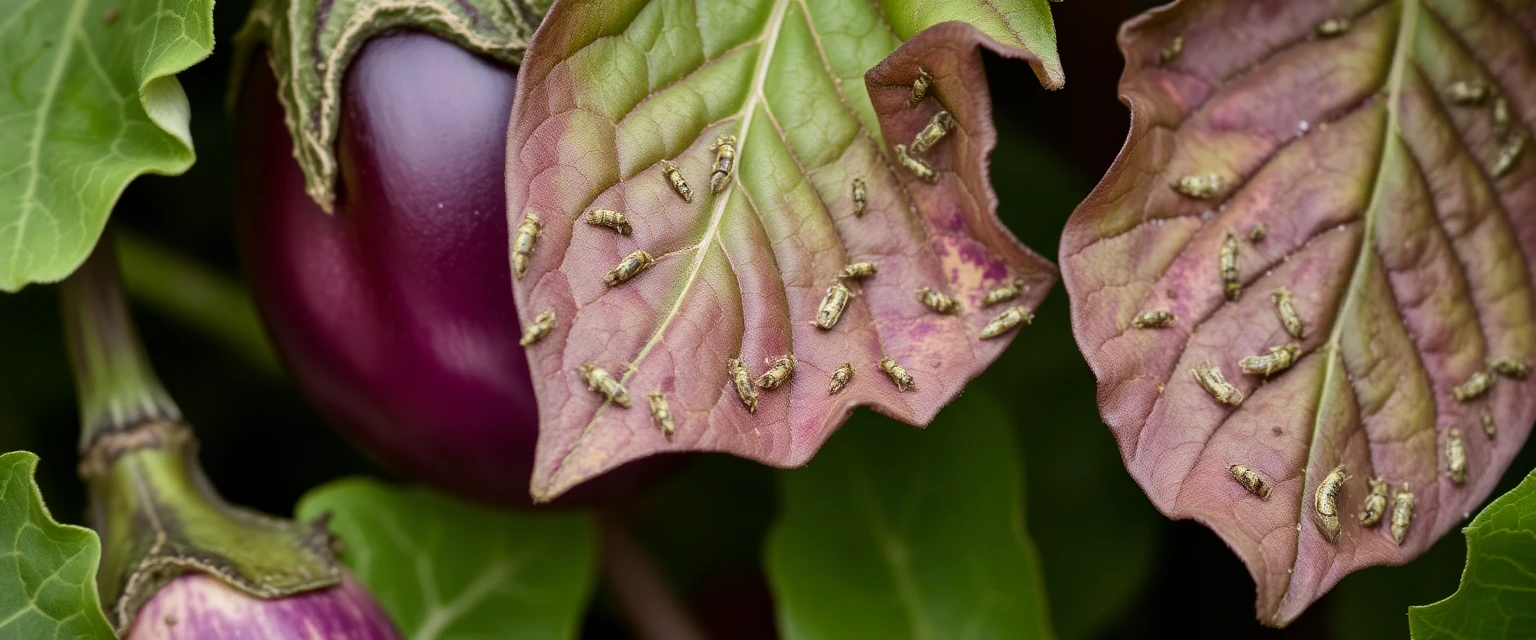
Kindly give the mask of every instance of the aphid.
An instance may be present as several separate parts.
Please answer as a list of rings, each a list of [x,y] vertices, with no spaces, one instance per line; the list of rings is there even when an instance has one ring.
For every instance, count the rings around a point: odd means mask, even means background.
[[[1523,359],[1507,356],[1492,359],[1489,363],[1489,368],[1494,372],[1502,376],[1519,379],[1523,379],[1527,378],[1530,372],[1530,366],[1528,362]]]
[[[935,184],[938,180],[938,174],[931,166],[909,154],[907,146],[902,144],[898,144],[894,146],[899,161],[903,166],[921,180]]]
[[[852,196],[855,216],[860,217],[864,214],[867,204],[867,198],[866,185],[863,179],[855,177],[852,181]]]
[[[512,253],[512,262],[514,270],[517,276],[523,275],[534,252],[535,244],[542,226],[540,219],[533,212],[528,212],[517,230]]]
[[[1158,309],[1146,311],[1139,314],[1132,320],[1132,325],[1137,328],[1162,328],[1171,326],[1175,324],[1177,319],[1175,315],[1170,311]]]
[[[1225,188],[1225,180],[1217,172],[1201,175],[1190,175],[1182,177],[1169,184],[1177,192],[1189,197],[1200,199],[1210,198],[1220,193]]]
[[[755,386],[765,389],[773,389],[784,383],[792,374],[797,361],[794,355],[786,355],[775,359],[768,370],[754,381]]]
[[[1015,306],[1006,310],[987,323],[980,332],[979,337],[983,339],[990,339],[1004,334],[1021,324],[1031,324],[1034,314],[1024,306]]]
[[[854,369],[851,363],[844,363],[832,372],[830,379],[829,395],[834,395],[840,392],[851,380],[854,373]]]
[[[1226,381],[1220,369],[1207,363],[1191,370],[1195,378],[1207,391],[1214,398],[1219,402],[1233,406],[1240,405],[1244,398],[1242,392]]]
[[[914,106],[925,98],[932,84],[932,78],[924,68],[919,67],[918,72],[918,76],[914,81],[912,87],[912,94],[909,100],[909,107]]]
[[[102,19],[105,24],[110,25],[116,22],[121,15],[121,10],[116,7],[110,7],[103,12]]]
[[[1471,375],[1462,383],[1453,388],[1453,396],[1457,401],[1465,402],[1482,395],[1490,389],[1493,383],[1494,379],[1487,370],[1479,370]]]
[[[1489,85],[1483,83],[1463,80],[1454,82],[1446,86],[1443,92],[1446,99],[1453,104],[1460,106],[1479,106],[1485,103],[1495,93]]]
[[[758,393],[756,387],[752,383],[751,377],[742,360],[738,358],[732,358],[727,360],[728,375],[741,401],[751,414],[755,414],[758,398]]]
[[[608,209],[594,208],[586,213],[584,221],[590,225],[606,227],[628,237],[632,231],[631,225],[625,216],[620,212]]]
[[[1496,137],[1502,138],[1506,137],[1510,129],[1510,119],[1508,103],[1506,99],[1501,96],[1495,99],[1492,109],[1492,116],[1493,130]]]
[[[834,281],[827,291],[819,306],[815,326],[821,329],[828,330],[832,329],[838,322],[851,297],[851,291],[839,281]]]
[[[905,368],[889,357],[883,357],[878,366],[879,369],[887,375],[897,387],[899,391],[909,391],[915,388],[915,381]]]
[[[1364,501],[1359,520],[1363,526],[1372,527],[1379,523],[1386,510],[1388,485],[1384,480],[1379,478],[1368,479],[1369,492]]]
[[[536,316],[524,332],[520,340],[520,345],[525,346],[531,345],[541,340],[552,331],[556,323],[556,316],[554,311],[550,309],[543,312]]]
[[[1333,18],[1325,21],[1317,25],[1315,29],[1316,34],[1321,37],[1332,37],[1344,34],[1351,28],[1351,21],[1347,18]]]
[[[675,192],[687,202],[691,204],[693,197],[693,193],[677,167],[670,161],[663,159],[660,164],[663,175],[671,185]]]
[[[958,302],[948,295],[928,287],[923,287],[916,290],[919,300],[932,311],[942,314],[949,314],[957,312],[959,308]]]
[[[1263,500],[1267,500],[1271,492],[1271,488],[1267,481],[1257,472],[1242,464],[1231,464],[1230,473],[1234,479],[1252,494],[1259,497]]]
[[[1160,64],[1165,64],[1177,58],[1183,51],[1185,40],[1183,35],[1175,35],[1159,52],[1158,56]]]
[[[1282,325],[1290,335],[1298,339],[1305,338],[1305,326],[1294,308],[1291,292],[1284,286],[1271,293],[1271,298],[1275,305],[1276,311]]]
[[[941,110],[933,116],[923,129],[917,133],[909,147],[909,152],[913,154],[924,154],[940,141],[954,125],[954,120],[951,114],[945,110]]]
[[[1239,362],[1241,371],[1245,374],[1269,377],[1291,367],[1300,356],[1300,347],[1296,342],[1277,347],[1270,347],[1267,354],[1244,357]]]
[[[1481,411],[1481,421],[1482,427],[1486,435],[1490,440],[1496,437],[1496,426],[1491,410],[1484,406]]]
[[[660,429],[663,435],[670,440],[675,432],[675,424],[669,406],[662,393],[658,391],[649,394],[649,402],[653,420]]]
[[[860,262],[847,265],[836,277],[841,280],[850,279],[861,279],[873,276],[878,273],[878,268],[876,264],[869,262]]]
[[[628,281],[655,264],[654,260],[645,250],[637,250],[627,256],[616,266],[606,274],[604,281],[608,286],[613,287]]]
[[[608,400],[620,406],[627,408],[631,406],[629,395],[621,383],[605,370],[598,367],[592,362],[587,362],[578,367],[577,371],[586,381],[590,390],[597,391]]]
[[[1340,465],[1329,472],[1319,484],[1314,494],[1314,509],[1316,522],[1327,540],[1331,542],[1336,542],[1340,532],[1340,525],[1338,515],[1337,498],[1347,478],[1344,466]]]
[[[1248,235],[1249,241],[1252,243],[1257,243],[1263,240],[1267,234],[1267,225],[1262,222],[1251,229]]]
[[[1467,462],[1465,449],[1460,429],[1452,427],[1447,430],[1445,450],[1449,475],[1454,483],[1459,485],[1465,483]]]
[[[989,291],[984,297],[981,303],[983,307],[987,307],[1014,299],[1025,292],[1029,289],[1022,279],[1016,279],[1008,283],[1002,285]]]
[[[1414,503],[1414,494],[1409,490],[1409,486],[1404,482],[1394,498],[1391,522],[1391,532],[1396,544],[1401,545],[1406,537],[1411,521]]]
[[[719,134],[710,149],[718,152],[710,179],[710,187],[711,193],[717,193],[723,189],[729,181],[734,171],[737,152],[737,140],[735,136],[730,134]]]
[[[1227,300],[1236,301],[1241,296],[1241,284],[1239,279],[1238,260],[1238,242],[1235,236],[1229,232],[1226,236],[1219,255],[1219,264],[1224,293]]]
[[[1525,136],[1516,134],[1508,137],[1500,148],[1493,170],[1495,177],[1502,177],[1514,168],[1515,163],[1523,151],[1526,141]]]

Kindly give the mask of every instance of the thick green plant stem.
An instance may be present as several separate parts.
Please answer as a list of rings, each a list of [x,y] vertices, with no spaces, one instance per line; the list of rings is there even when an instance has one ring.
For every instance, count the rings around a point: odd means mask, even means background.
[[[161,385],[152,368],[130,317],[122,290],[115,251],[110,238],[105,238],[81,267],[61,285],[65,335],[75,380],[82,422],[80,449],[84,455],[99,435],[147,422],[181,420],[180,410]]]
[[[64,317],[82,413],[82,458],[79,470],[89,491],[89,520],[102,539],[102,559],[96,582],[112,624],[122,633],[131,627],[135,612],[164,585],[187,571],[202,571],[258,598],[276,598],[340,584],[340,573],[323,526],[302,525],[228,504],[212,488],[196,459],[196,438],[155,375],[130,318],[111,241],[99,243],[91,258],[62,285]]]

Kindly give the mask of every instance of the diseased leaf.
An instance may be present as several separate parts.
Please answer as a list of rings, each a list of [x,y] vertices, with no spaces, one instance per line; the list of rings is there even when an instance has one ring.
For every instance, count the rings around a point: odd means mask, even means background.
[[[908,423],[922,425],[1005,348],[1012,333],[986,341],[977,337],[988,321],[1013,305],[1033,310],[1055,279],[1053,266],[1020,244],[996,218],[986,161],[996,136],[978,46],[1034,62],[1044,81],[1055,64],[1049,25],[1039,22],[1025,32],[1007,22],[943,23],[905,43],[882,16],[900,14],[908,31],[938,17],[895,2],[883,9],[861,0],[762,0],[754,2],[567,2],[554,7],[529,47],[509,132],[508,197],[516,266],[528,213],[543,224],[515,293],[523,327],[550,309],[558,320],[552,332],[528,349],[542,420],[531,494],[543,501],[622,463],[656,453],[695,450],[725,451],[778,466],[803,465],[856,405],[872,405]],[[924,183],[898,164],[892,144],[906,144],[943,108],[953,114],[954,129],[921,157],[938,171],[937,184]],[[761,391],[754,415],[733,386],[726,360],[739,357],[753,378],[786,353],[798,359],[786,385]],[[831,331],[812,326],[829,286],[846,264],[873,261],[879,274],[848,283],[854,297]],[[626,386],[630,407],[610,406],[576,371],[590,361]],[[734,174],[712,194],[713,145],[722,134],[737,138]],[[640,249],[654,258],[654,266],[610,287],[604,274]],[[629,236],[581,221],[593,207],[619,211],[633,227]],[[946,316],[924,308],[916,292],[926,286],[959,300],[960,312]],[[1015,0],[999,15],[950,7],[951,15],[1044,16],[1044,0]],[[986,308],[978,304],[988,291],[1018,278],[1029,288],[1014,301]],[[916,389],[903,392],[876,366],[887,355],[910,373]],[[648,397],[662,392],[676,430],[670,440],[654,421]],[[674,163],[693,194],[690,203],[674,191],[662,162]],[[934,79],[927,98],[909,107],[920,65]],[[830,375],[846,362],[855,370],[845,389],[829,394]],[[855,215],[853,180],[866,184],[866,212]]]
[[[174,75],[209,56],[213,45],[213,0],[0,0],[0,67],[5,73],[7,90],[0,92],[0,290],[14,291],[31,282],[56,282],[71,273],[91,252],[120,193],[134,177],[147,173],[174,175],[184,172],[195,161],[189,127],[190,107]]]
[[[989,393],[970,391],[938,416],[941,428],[926,432],[904,428],[864,411],[806,468],[781,473],[782,513],[769,538],[765,563],[774,592],[780,631],[787,638],[1052,638],[1039,559],[1025,527],[1022,468],[1008,427],[1014,420]]]
[[[420,488],[391,488],[371,479],[351,478],[327,484],[308,493],[297,506],[297,520],[308,521],[329,514],[329,528],[342,542],[342,559],[382,605],[405,636],[414,640],[469,638],[574,638],[595,583],[596,534],[591,516],[578,513],[517,514],[473,505]]]
[[[1515,153],[1502,171],[1499,158],[1526,140],[1526,125],[1536,114],[1536,5],[1511,1],[1421,0],[1257,3],[1229,1],[1174,3],[1125,25],[1120,43],[1128,61],[1120,92],[1132,111],[1132,131],[1118,161],[1069,222],[1060,249],[1078,343],[1098,377],[1100,406],[1130,472],[1161,512],[1207,523],[1243,558],[1257,584],[1257,616],[1268,625],[1284,626],[1350,571],[1371,565],[1404,563],[1424,551],[1486,496],[1528,434],[1536,411],[1535,381],[1494,374],[1488,393],[1459,402],[1453,389],[1500,357],[1536,359],[1531,254],[1536,248],[1531,153]],[[1337,497],[1340,535],[1331,543],[1314,507],[1321,482],[1340,464],[1347,476]],[[1241,373],[1238,360],[1292,343],[1299,347],[1294,365],[1267,378]],[[1245,399],[1235,406],[1219,403],[1191,375],[1206,364],[1216,367]],[[1386,517],[1372,528],[1359,519],[1374,476],[1390,482]],[[1391,502],[1404,485],[1416,496],[1413,514],[1400,546],[1391,535]],[[1235,463],[1257,471],[1272,491],[1268,501],[1248,493],[1228,469]],[[1295,338],[1283,325],[1274,294],[1287,289],[1305,332]],[[1208,198],[1184,195],[1172,183],[1213,174],[1220,178]],[[1450,470],[1451,429],[1459,430],[1466,458],[1465,483],[1455,483]],[[1138,314],[1168,310],[1177,320],[1166,328],[1132,326]],[[1229,302],[1220,258],[1225,243],[1237,250]],[[1485,436],[1480,415],[1488,410],[1497,436]],[[1490,93],[1477,100],[1453,94],[1478,87]]]
[[[1414,640],[1522,638],[1536,637],[1536,471],[1532,471],[1521,484],[1489,505],[1464,530],[1468,545],[1467,562],[1460,586],[1453,595],[1437,603],[1409,608],[1408,617]]]
[[[98,598],[95,579],[100,556],[100,544],[95,532],[82,527],[60,524],[53,520],[33,479],[38,457],[30,452],[18,451],[0,455],[0,539],[11,541],[0,563],[0,638],[84,638],[113,639],[115,635],[107,621]]]

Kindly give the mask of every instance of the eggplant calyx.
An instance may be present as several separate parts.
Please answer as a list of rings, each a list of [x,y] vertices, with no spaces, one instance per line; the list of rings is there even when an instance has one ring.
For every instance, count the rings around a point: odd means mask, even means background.
[[[469,51],[509,65],[520,65],[527,44],[554,0],[326,0],[257,0],[244,26],[235,36],[236,56],[228,100],[232,112],[252,56],[263,50],[279,82],[279,96],[294,143],[295,155],[304,172],[306,192],[328,213],[333,211],[337,190],[338,163],[335,150],[341,111],[343,81],[350,62],[370,38],[389,29],[409,29],[427,32],[452,42]]]
[[[62,284],[63,314],[82,416],[80,475],[88,487],[90,523],[102,539],[102,555],[96,583],[110,620],[120,633],[130,630],[136,611],[173,579],[189,571],[201,571],[257,598],[272,599],[340,584],[342,575],[322,521],[305,525],[228,504],[213,488],[196,459],[197,441],[174,402],[158,381],[129,315],[110,236],[105,237],[79,269]]]
[[[338,585],[342,578],[323,521],[306,524],[273,517],[227,503],[212,487],[195,458],[197,442],[187,425],[177,422],[151,422],[97,437],[79,470],[89,489],[91,525],[102,535],[103,553],[97,584],[112,623],[120,632],[130,629],[137,610],[173,579],[189,571],[205,573],[257,598],[274,599]]]

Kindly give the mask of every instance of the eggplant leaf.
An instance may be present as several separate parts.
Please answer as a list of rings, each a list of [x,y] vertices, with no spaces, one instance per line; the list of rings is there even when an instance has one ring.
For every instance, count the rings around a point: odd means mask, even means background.
[[[1494,373],[1488,392],[1458,400],[1456,389],[1495,358],[1536,359],[1531,255],[1536,249],[1536,190],[1526,128],[1536,114],[1536,4],[1485,0],[1368,0],[1258,3],[1224,0],[1179,3],[1147,13],[1123,27],[1120,44],[1128,63],[1119,88],[1132,113],[1130,137],[1113,167],[1068,223],[1060,248],[1078,343],[1098,378],[1100,411],[1116,437],[1127,468],[1156,506],[1171,518],[1194,518],[1215,530],[1245,562],[1257,585],[1257,614],[1266,625],[1285,626],[1346,574],[1365,566],[1404,563],[1420,554],[1486,497],[1526,438],[1536,414],[1535,381]],[[1315,506],[1325,477],[1342,464],[1346,478],[1336,498],[1339,536],[1331,542]],[[1291,344],[1297,347],[1294,365],[1269,376],[1242,374],[1238,360]],[[1215,366],[1245,399],[1235,406],[1217,401],[1191,373],[1203,365]],[[1388,515],[1372,527],[1360,520],[1372,478],[1388,482]],[[1391,506],[1404,486],[1416,496],[1402,544],[1390,533]],[[1243,464],[1266,480],[1268,499],[1248,493],[1228,469]],[[1165,328],[1133,325],[1140,313],[1168,310],[1176,320]],[[1289,291],[1301,332],[1283,327],[1278,292]],[[1465,457],[1464,483],[1452,478],[1455,433]],[[1221,257],[1235,250],[1236,260],[1224,277]],[[1484,435],[1484,412],[1498,432]]]
[[[986,164],[996,136],[978,46],[1030,61],[1048,87],[1061,82],[1045,0],[935,4],[854,0],[760,0],[751,2],[566,2],[554,7],[529,46],[509,130],[508,209],[514,244],[529,214],[543,223],[527,267],[513,287],[523,327],[547,310],[555,312],[555,329],[528,349],[542,420],[531,493],[543,501],[624,462],[657,453],[696,450],[724,451],[778,466],[803,465],[856,405],[870,405],[911,424],[924,425],[1002,350],[1012,336],[982,341],[977,334],[995,315],[1015,305],[1033,310],[1055,280],[1054,266],[1019,243],[997,219]],[[931,185],[898,164],[892,145],[910,140],[943,108],[953,115],[954,130],[921,157],[939,172]],[[726,360],[739,357],[754,378],[787,353],[799,361],[785,386],[763,390],[754,415],[732,386]],[[829,286],[845,264],[873,261],[879,274],[848,285],[855,295],[832,330],[812,326]],[[605,401],[576,371],[592,362],[627,387],[629,408]],[[737,139],[735,173],[711,194],[712,146],[724,134]],[[638,249],[654,257],[654,267],[615,287],[603,275]],[[593,207],[620,211],[633,229],[627,236],[582,220]],[[958,299],[959,314],[929,312],[914,291],[927,286]],[[986,309],[978,304],[987,291],[1016,279],[1029,288],[1018,299]],[[669,439],[653,420],[648,397],[657,391],[667,401],[677,432]],[[903,393],[876,366],[887,355],[911,373],[916,388]],[[856,372],[841,394],[829,394],[829,376],[845,362]],[[908,107],[920,66],[934,79],[928,98]],[[663,161],[674,163],[693,194],[686,202],[663,173]],[[866,184],[868,205],[862,217],[854,213],[853,180]],[[974,23],[947,22],[917,33],[934,22],[959,17]]]
[[[14,291],[31,282],[55,282],[70,274],[91,252],[119,195],[134,177],[147,173],[175,176],[189,168],[195,159],[189,127],[190,107],[175,74],[208,57],[213,47],[213,0],[0,0],[0,67],[7,79],[7,90],[0,93],[0,291]]]
[[[60,524],[53,520],[33,479],[38,457],[30,452],[18,451],[0,455],[0,539],[12,539],[12,547],[3,554],[4,560],[0,565],[0,638],[87,638],[112,639],[115,635],[105,616],[97,594],[96,575],[100,559],[100,542],[95,532],[82,527]]]
[[[949,427],[928,433],[904,428],[864,411],[830,443],[810,467],[781,473],[782,513],[769,538],[765,562],[775,597],[779,627],[785,638],[1052,638],[1039,557],[1025,527],[1022,465],[1008,427],[1014,420],[989,393],[969,391],[938,416],[936,423]]]
[[[342,543],[342,559],[385,609],[405,636],[415,640],[465,638],[574,638],[595,584],[597,539],[592,517],[578,512],[523,514],[487,509],[419,488],[391,488],[373,480],[354,478],[331,483],[307,493],[297,508],[297,519],[307,521],[329,515],[329,528]]]
[[[1536,637],[1536,471],[1532,471],[1521,484],[1489,505],[1463,530],[1467,538],[1467,561],[1460,588],[1452,596],[1434,604],[1409,608],[1408,616],[1413,640],[1521,638]]]

